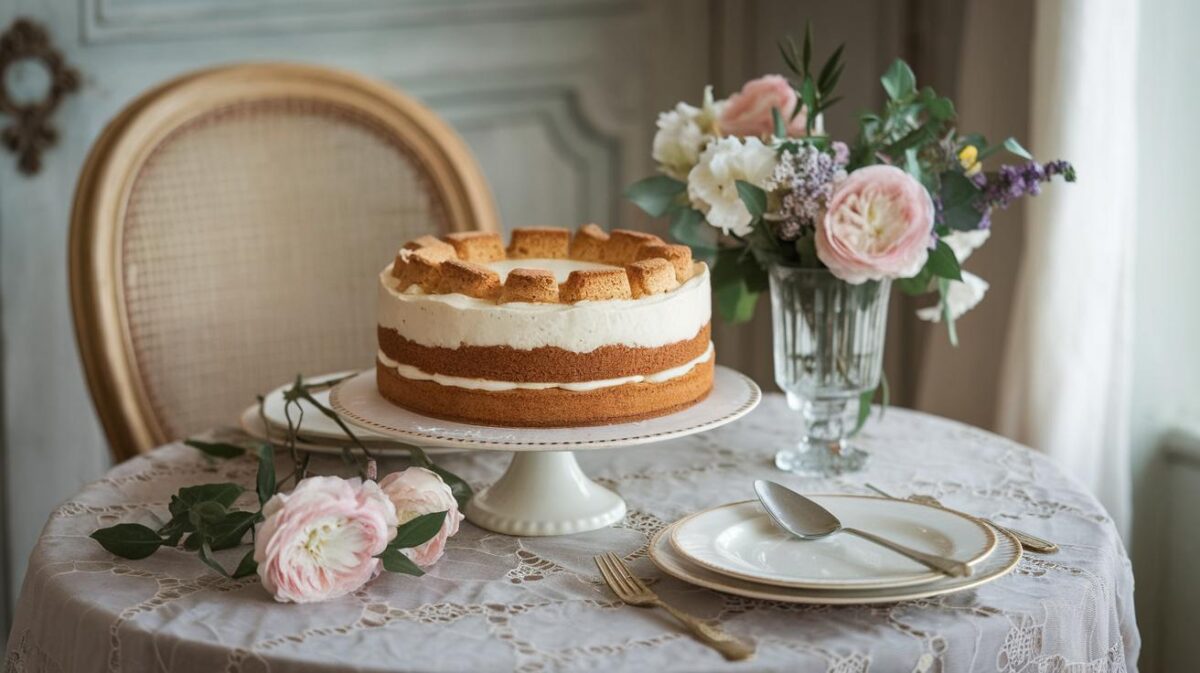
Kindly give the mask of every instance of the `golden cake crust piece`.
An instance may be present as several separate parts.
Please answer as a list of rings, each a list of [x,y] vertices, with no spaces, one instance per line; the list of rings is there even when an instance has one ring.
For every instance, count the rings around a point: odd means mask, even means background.
[[[479,264],[455,259],[450,259],[442,262],[438,292],[445,294],[457,293],[484,299],[493,299],[499,295],[501,287],[499,276],[497,272]]]
[[[608,233],[592,222],[579,228],[572,239],[569,250],[569,256],[573,259],[581,261],[603,262],[605,258],[605,246],[609,238]]]
[[[546,227],[527,227],[513,229],[511,233],[511,241],[507,251],[508,258],[515,259],[541,258],[546,259],[560,259],[568,257],[570,244],[570,233],[566,228]]]
[[[472,231],[447,234],[445,239],[455,250],[459,259],[470,262],[485,263],[505,259],[506,256],[502,239],[497,233],[489,232]]]
[[[664,259],[670,262],[674,268],[677,281],[682,284],[691,278],[693,263],[691,249],[685,245],[660,243],[653,243],[642,246],[637,253],[637,259],[642,260],[658,258]]]
[[[559,294],[561,302],[571,304],[586,300],[596,301],[626,299],[630,299],[632,295],[627,275],[623,269],[601,269],[572,270],[565,282],[560,285]]]
[[[441,266],[444,262],[454,259],[454,251],[441,248],[432,247],[415,250],[402,250],[396,259],[393,268],[393,274],[399,281],[399,286],[403,289],[415,284],[420,286],[425,292],[436,292],[440,284]]]
[[[499,298],[500,303],[518,302],[541,303],[557,303],[559,299],[559,287],[555,277],[551,271],[542,269],[519,268],[511,270],[508,274]]]
[[[659,237],[649,233],[620,229],[616,229],[610,232],[609,237],[604,246],[603,262],[620,266],[636,261],[638,249],[647,244],[660,244],[664,242]]]
[[[636,299],[646,296],[664,293],[676,288],[680,285],[676,278],[676,271],[671,262],[661,258],[652,258],[639,261],[626,265],[625,269],[628,277],[632,298]]]

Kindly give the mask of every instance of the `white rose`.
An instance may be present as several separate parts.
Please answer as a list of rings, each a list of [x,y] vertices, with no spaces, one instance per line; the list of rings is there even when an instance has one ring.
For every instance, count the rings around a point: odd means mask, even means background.
[[[948,235],[940,237],[952,250],[960,264],[964,262],[974,250],[982,246],[988,239],[990,235],[990,229],[979,229],[967,231],[953,231]]]
[[[976,275],[962,271],[962,281],[950,281],[948,289],[945,297],[952,319],[956,320],[973,308],[981,301],[989,287],[988,283]],[[934,322],[940,322],[942,315],[941,304],[917,310],[918,318]]]
[[[734,137],[725,137],[709,144],[699,158],[697,165],[688,173],[688,195],[693,204],[706,215],[707,222],[727,233],[744,236],[750,232],[750,225],[753,218],[739,197],[736,181],[741,180],[765,189],[774,171],[777,161],[775,151],[756,138],[741,139]]]
[[[711,87],[706,87],[703,106],[699,108],[680,102],[673,110],[660,114],[657,123],[658,130],[653,140],[652,155],[664,173],[672,177],[683,180],[695,165],[705,145],[715,137],[715,120],[720,113],[723,103],[714,103]]]

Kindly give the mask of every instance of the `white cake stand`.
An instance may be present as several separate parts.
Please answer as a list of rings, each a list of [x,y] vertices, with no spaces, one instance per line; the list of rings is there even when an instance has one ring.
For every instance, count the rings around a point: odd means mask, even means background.
[[[385,400],[377,391],[374,369],[346,380],[333,389],[329,398],[333,409],[351,423],[403,441],[423,445],[512,452],[514,457],[503,476],[492,486],[476,494],[467,506],[466,517],[480,527],[508,535],[533,536],[570,534],[599,529],[623,519],[627,506],[618,494],[593,482],[581,471],[573,451],[617,448],[657,442],[702,432],[727,424],[749,413],[762,398],[758,386],[746,376],[728,368],[716,366],[713,390],[705,400],[680,412],[643,421],[591,427],[551,428],[510,428],[475,425],[431,418],[399,407]]]

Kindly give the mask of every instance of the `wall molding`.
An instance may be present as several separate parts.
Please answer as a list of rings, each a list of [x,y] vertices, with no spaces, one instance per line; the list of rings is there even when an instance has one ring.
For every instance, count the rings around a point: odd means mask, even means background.
[[[294,2],[279,0],[177,0],[168,4],[157,0],[81,0],[82,40],[85,44],[122,43],[171,39],[201,38],[238,34],[273,32],[309,32],[354,29],[377,29],[460,24],[466,22],[543,20],[549,18],[614,15],[640,9],[641,4],[635,0],[354,0],[302,0]]]
[[[492,89],[472,89],[422,95],[419,88],[412,90],[463,134],[491,132],[506,125],[531,122],[539,126],[559,158],[574,170],[573,180],[580,196],[576,206],[575,219],[579,222],[594,220],[614,221],[616,205],[620,197],[620,168],[623,144],[629,140],[586,113],[580,90],[568,84],[521,87],[502,86]]]

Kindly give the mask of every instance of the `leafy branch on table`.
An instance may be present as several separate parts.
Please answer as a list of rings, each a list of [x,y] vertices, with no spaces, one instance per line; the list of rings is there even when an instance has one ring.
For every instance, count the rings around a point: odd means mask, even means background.
[[[341,457],[346,464],[355,467],[363,479],[375,479],[376,457],[340,417],[312,395],[312,391],[334,386],[343,379],[307,384],[299,374],[293,385],[284,392],[286,431],[281,444],[292,460],[292,471],[282,479],[277,479],[273,445],[269,440],[251,447],[258,462],[255,485],[258,507],[252,510],[235,509],[233,504],[247,491],[243,486],[230,482],[213,483],[184,487],[171,497],[168,509],[171,519],[156,529],[138,523],[123,523],[97,530],[90,536],[108,551],[123,558],[134,560],[146,558],[162,547],[177,547],[197,553],[201,561],[223,576],[239,580],[258,572],[253,547],[244,554],[233,571],[228,571],[214,557],[214,553],[241,545],[248,533],[253,541],[256,525],[264,521],[263,510],[269,500],[290,484],[294,486],[307,477],[311,454],[298,447],[306,402],[336,423],[353,445],[342,447]],[[419,576],[425,573],[402,552],[424,544],[437,535],[448,513],[444,511],[419,516],[399,526],[395,537],[380,556],[385,570]],[[462,478],[436,465],[420,447],[396,442],[387,446],[408,451],[413,465],[436,472],[450,488],[461,510],[472,496],[472,489]],[[188,439],[184,443],[212,459],[224,460],[240,458],[252,450],[239,444]],[[259,395],[258,412],[268,439],[272,440],[264,409],[264,397]]]

